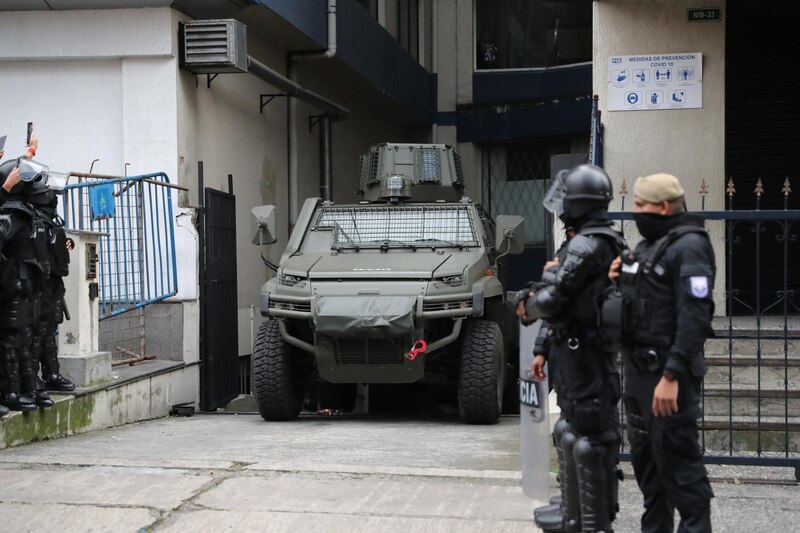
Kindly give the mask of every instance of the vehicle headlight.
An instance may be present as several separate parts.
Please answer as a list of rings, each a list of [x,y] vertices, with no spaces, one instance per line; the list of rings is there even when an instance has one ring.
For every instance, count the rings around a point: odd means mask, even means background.
[[[437,281],[438,281],[452,287],[459,287],[464,285],[465,279],[463,275],[453,275],[449,276],[440,277]]]
[[[279,277],[279,284],[292,287],[306,278],[300,276],[285,274],[282,273]]]

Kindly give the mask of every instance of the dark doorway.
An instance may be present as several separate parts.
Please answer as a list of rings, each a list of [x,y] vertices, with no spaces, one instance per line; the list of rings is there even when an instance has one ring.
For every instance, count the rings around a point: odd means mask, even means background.
[[[200,406],[202,410],[211,411],[226,404],[239,394],[238,324],[236,242],[236,202],[233,194],[205,187],[200,242],[201,247],[200,334],[201,361]]]
[[[800,157],[800,100],[794,71],[798,68],[796,26],[800,8],[788,1],[767,0],[756,3],[742,0],[731,0],[727,3],[726,24],[726,180],[732,178],[736,191],[731,200],[726,195],[726,206],[735,210],[800,208]],[[732,286],[736,291],[732,313],[770,312],[783,313],[783,305],[775,305],[785,290],[800,291],[800,278],[793,274],[788,278],[788,287],[784,287],[784,263],[788,266],[788,273],[795,273],[800,265],[800,250],[796,241],[797,227],[791,226],[785,229],[783,221],[765,221],[758,229],[752,221],[740,221],[734,228],[734,241],[727,265]],[[788,178],[795,192],[785,196],[784,182]],[[759,197],[754,191],[760,178],[764,191]]]

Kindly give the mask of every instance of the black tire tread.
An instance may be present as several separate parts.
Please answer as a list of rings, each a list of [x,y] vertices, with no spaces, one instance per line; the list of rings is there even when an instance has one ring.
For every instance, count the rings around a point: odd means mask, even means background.
[[[256,398],[260,415],[267,421],[285,421],[297,418],[303,405],[302,395],[298,396],[288,349],[285,342],[281,336],[277,320],[267,320],[260,326],[253,349],[251,367],[252,388]]]
[[[469,320],[466,325],[466,330],[463,334],[458,386],[459,410],[462,419],[468,424],[492,424],[497,422],[500,415],[501,407],[498,397],[498,381],[503,379],[503,337],[499,326],[494,322],[486,320]]]

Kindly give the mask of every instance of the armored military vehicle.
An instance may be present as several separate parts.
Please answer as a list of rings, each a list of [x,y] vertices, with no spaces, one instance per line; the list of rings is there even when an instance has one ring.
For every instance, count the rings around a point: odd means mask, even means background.
[[[505,352],[504,333],[508,308],[499,273],[501,257],[523,250],[523,218],[515,216],[499,216],[494,222],[483,208],[463,195],[464,181],[460,157],[452,147],[432,144],[384,144],[373,146],[361,159],[359,186],[360,201],[343,206],[316,198],[306,200],[273,277],[261,288],[261,314],[267,318],[258,331],[252,355],[251,384],[264,420],[288,420],[298,416],[309,391],[314,391],[321,405],[352,411],[356,399],[356,384],[396,384],[426,381],[449,384],[457,397],[460,415],[466,423],[493,424],[500,415],[507,375],[516,383],[516,354]],[[275,242],[275,206],[253,208],[258,230],[253,242],[262,245]]]

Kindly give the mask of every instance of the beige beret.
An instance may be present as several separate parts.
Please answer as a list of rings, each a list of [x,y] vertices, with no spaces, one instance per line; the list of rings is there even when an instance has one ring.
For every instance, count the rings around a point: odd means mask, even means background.
[[[659,173],[637,178],[634,184],[634,194],[638,197],[646,202],[659,204],[665,201],[670,201],[678,199],[684,195],[684,191],[677,177],[673,175],[664,173]]]

